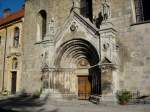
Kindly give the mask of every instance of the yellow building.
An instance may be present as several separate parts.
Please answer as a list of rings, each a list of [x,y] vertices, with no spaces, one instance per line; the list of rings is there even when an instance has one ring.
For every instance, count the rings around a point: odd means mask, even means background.
[[[17,12],[11,14],[9,9],[5,9],[4,11],[4,15],[1,19],[0,17],[0,91],[6,91],[10,94],[14,94],[19,91],[20,87],[21,75],[22,55],[22,51],[23,43],[22,45],[23,31],[24,12],[24,8],[23,8]]]

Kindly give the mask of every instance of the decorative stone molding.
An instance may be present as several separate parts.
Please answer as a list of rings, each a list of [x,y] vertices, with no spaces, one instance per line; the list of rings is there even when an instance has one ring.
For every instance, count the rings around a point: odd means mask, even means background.
[[[78,25],[77,27],[76,22],[73,22],[71,26],[70,25],[70,30],[73,32],[77,30],[78,29]]]

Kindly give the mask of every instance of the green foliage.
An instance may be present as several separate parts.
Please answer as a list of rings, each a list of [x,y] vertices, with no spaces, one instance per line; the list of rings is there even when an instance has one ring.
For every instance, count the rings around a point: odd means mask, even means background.
[[[118,91],[116,94],[117,100],[118,98],[118,103],[121,104],[127,104],[131,98],[132,97],[131,92],[126,90],[121,90],[123,91]]]

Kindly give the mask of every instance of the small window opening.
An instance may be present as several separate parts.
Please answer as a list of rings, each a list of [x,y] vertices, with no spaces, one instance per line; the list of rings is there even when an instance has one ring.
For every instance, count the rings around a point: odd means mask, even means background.
[[[14,31],[14,37],[13,46],[16,48],[20,47],[19,46],[19,35],[20,31],[18,27],[16,27]]]
[[[40,27],[40,33],[42,37],[42,39],[43,41],[46,34],[46,28],[47,16],[46,11],[42,10],[39,12],[39,18],[38,23]]]

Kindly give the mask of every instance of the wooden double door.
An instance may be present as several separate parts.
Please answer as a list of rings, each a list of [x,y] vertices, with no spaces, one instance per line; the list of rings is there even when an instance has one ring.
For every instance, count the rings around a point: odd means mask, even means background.
[[[85,100],[89,99],[91,92],[91,86],[90,77],[88,76],[78,76],[78,98],[81,100]]]

